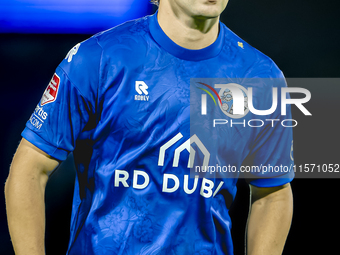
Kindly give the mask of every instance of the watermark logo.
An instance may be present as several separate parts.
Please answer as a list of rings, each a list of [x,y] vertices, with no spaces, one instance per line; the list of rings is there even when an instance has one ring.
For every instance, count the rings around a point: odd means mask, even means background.
[[[206,87],[206,88],[197,87],[207,93],[206,94],[202,94],[201,99],[201,111],[202,115],[207,115],[207,94],[210,96],[216,105],[217,105],[216,101],[213,95],[210,91],[214,93],[218,100],[218,105],[222,112],[227,116],[233,118],[241,118],[245,116],[249,112],[247,91],[244,87],[240,85],[235,83],[223,84],[216,84],[214,88],[220,88],[219,93],[212,87],[206,83],[198,82],[200,84]]]
[[[271,92],[272,97],[270,109],[255,109],[254,102],[253,88],[251,87],[246,88],[240,85],[235,83],[219,84],[215,84],[214,87],[202,82],[198,82],[196,83],[205,86],[203,87],[196,86],[207,93],[201,95],[201,115],[207,115],[207,94],[211,97],[215,105],[219,105],[220,110],[227,116],[235,119],[244,117],[250,112],[256,115],[263,116],[272,114],[277,109],[279,96],[277,87],[272,87]],[[312,114],[302,105],[311,99],[311,94],[307,89],[292,87],[281,87],[281,115],[287,115],[287,105],[294,105],[305,115],[311,116]],[[288,93],[294,93],[303,94],[304,98],[289,98]],[[219,89],[218,93],[215,88]],[[214,100],[216,96],[217,100]]]
[[[242,86],[238,84],[234,83],[231,83],[227,84],[216,84],[215,87],[220,89],[219,94],[223,103],[219,105],[223,113],[228,116],[232,118],[241,118],[248,114],[249,110],[248,103],[248,99],[247,90]]]

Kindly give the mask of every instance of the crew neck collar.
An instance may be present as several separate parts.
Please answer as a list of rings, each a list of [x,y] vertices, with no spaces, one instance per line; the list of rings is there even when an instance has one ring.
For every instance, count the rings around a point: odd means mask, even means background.
[[[158,22],[157,16],[158,12],[150,16],[149,26],[151,34],[154,40],[164,49],[169,53],[178,58],[191,61],[198,61],[208,59],[217,56],[220,52],[223,46],[224,31],[223,26],[220,21],[219,27],[220,26],[218,38],[216,39],[214,43],[202,49],[196,50],[189,49],[182,47],[171,40],[163,31]]]

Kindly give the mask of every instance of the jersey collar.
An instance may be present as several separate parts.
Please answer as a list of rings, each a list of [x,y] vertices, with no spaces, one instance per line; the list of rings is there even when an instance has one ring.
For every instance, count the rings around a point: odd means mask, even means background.
[[[215,57],[219,54],[223,46],[224,28],[220,21],[220,29],[218,37],[214,43],[205,48],[197,50],[193,50],[184,48],[180,46],[171,40],[163,31],[160,26],[158,22],[157,16],[157,12],[150,16],[149,26],[151,34],[154,40],[164,49],[169,53],[178,58],[191,61],[198,61],[207,59]]]

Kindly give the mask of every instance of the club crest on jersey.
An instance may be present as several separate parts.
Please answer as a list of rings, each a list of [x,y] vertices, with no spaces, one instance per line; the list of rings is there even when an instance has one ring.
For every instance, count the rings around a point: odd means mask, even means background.
[[[43,95],[41,99],[41,106],[55,101],[57,97],[60,81],[60,77],[55,73],[52,78]]]
[[[147,84],[143,81],[135,81],[135,89],[138,94],[139,95],[135,95],[134,98],[137,101],[149,101],[149,97],[148,94],[149,94],[147,90],[148,88]]]

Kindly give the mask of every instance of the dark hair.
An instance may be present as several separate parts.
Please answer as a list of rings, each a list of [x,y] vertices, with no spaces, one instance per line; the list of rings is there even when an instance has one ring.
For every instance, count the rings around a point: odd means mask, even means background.
[[[160,0],[150,0],[151,3],[157,5],[158,7]]]

